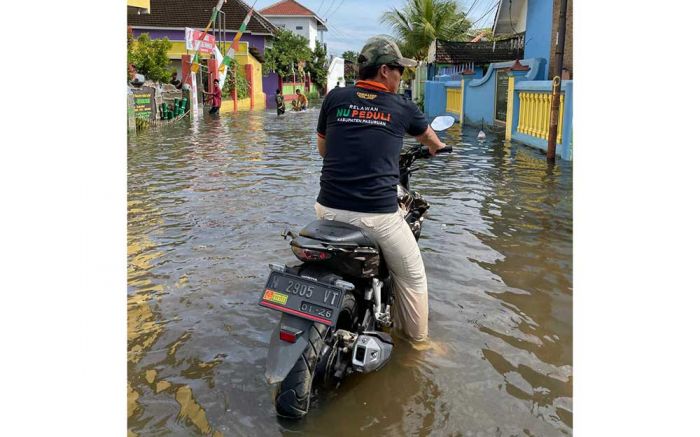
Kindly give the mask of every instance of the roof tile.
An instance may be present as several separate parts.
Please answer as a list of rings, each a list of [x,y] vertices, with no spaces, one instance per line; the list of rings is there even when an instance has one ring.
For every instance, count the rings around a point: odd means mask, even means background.
[[[293,0],[281,0],[259,11],[264,15],[287,15],[310,16],[317,16],[314,12],[304,6]]]
[[[212,10],[216,5],[216,0],[150,0],[150,14],[132,15],[127,16],[127,24],[134,27],[167,27],[177,28],[190,27],[200,29],[204,28],[208,24]],[[225,13],[226,25],[226,30],[237,31],[251,7],[241,0],[228,0],[222,7],[221,11]],[[247,33],[270,34],[277,33],[277,28],[258,12],[254,11],[246,30]]]

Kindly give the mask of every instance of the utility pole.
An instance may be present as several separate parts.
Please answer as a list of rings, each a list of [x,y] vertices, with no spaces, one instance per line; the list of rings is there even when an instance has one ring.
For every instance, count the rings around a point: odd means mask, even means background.
[[[555,76],[552,82],[552,97],[550,117],[550,123],[548,139],[547,156],[547,160],[551,162],[555,161],[556,140],[557,136],[560,105],[560,99],[561,79],[563,62],[566,26],[567,0],[561,0],[559,18],[559,26],[555,56],[554,72]]]

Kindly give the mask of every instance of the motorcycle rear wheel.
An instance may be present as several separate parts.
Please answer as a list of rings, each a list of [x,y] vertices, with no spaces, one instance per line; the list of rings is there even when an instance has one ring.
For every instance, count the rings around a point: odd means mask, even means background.
[[[288,418],[297,419],[304,417],[307,413],[309,408],[311,397],[311,388],[317,362],[324,343],[323,339],[328,326],[316,322],[310,331],[309,343],[301,356],[297,361],[289,373],[281,383],[275,396],[275,404],[277,415]]]
[[[293,419],[301,419],[308,413],[311,397],[311,391],[316,369],[324,344],[324,340],[327,334],[328,326],[315,322],[310,331],[309,342],[304,352],[289,373],[282,382],[275,393],[275,407],[278,416]],[[341,311],[336,328],[349,329],[352,325],[356,316],[356,302],[352,292],[344,295]]]

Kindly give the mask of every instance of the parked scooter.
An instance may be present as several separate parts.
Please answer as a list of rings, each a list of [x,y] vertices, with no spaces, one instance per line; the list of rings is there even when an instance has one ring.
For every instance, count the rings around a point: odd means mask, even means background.
[[[270,384],[275,384],[275,405],[278,416],[299,419],[307,413],[310,405],[312,384],[319,383],[327,387],[336,387],[345,376],[353,372],[365,373],[381,369],[389,360],[394,344],[390,335],[385,331],[393,325],[390,311],[394,298],[389,274],[378,245],[363,228],[346,223],[329,220],[316,220],[303,227],[298,236],[287,230],[282,236],[292,238],[290,243],[293,253],[302,262],[294,265],[269,264],[271,271],[259,304],[282,313],[280,321],[273,331],[270,342],[265,377]],[[427,146],[418,145],[402,153],[400,159],[400,183],[397,187],[398,204],[416,239],[420,236],[424,215],[431,205],[419,194],[409,188],[410,175],[416,170],[410,167],[417,160],[431,157]],[[446,116],[437,118],[430,124],[435,131],[447,129],[454,124],[454,118]],[[448,146],[437,153],[450,153],[453,147]]]

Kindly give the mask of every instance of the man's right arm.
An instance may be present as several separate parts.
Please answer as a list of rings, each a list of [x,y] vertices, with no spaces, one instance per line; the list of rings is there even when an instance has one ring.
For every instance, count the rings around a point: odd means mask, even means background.
[[[420,143],[429,147],[430,153],[434,156],[438,150],[447,147],[438,137],[432,128],[429,125],[424,133],[415,137]]]

